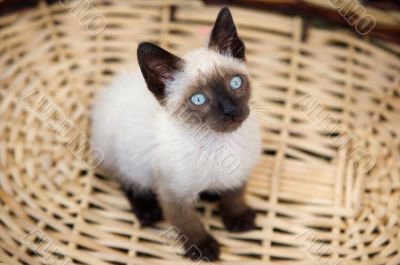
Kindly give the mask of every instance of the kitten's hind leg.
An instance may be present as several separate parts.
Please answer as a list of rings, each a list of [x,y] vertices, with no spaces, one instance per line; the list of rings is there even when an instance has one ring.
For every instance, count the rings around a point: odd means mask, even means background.
[[[131,206],[133,212],[139,220],[142,227],[151,226],[156,222],[163,220],[163,214],[156,195],[153,191],[149,190],[142,190],[134,185],[123,184],[122,188]]]

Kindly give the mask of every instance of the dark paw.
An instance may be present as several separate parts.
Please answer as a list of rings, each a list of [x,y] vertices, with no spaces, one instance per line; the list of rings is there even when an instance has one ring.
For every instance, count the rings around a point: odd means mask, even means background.
[[[163,220],[163,215],[162,210],[158,204],[156,205],[155,205],[151,208],[144,209],[141,207],[133,207],[133,211],[136,216],[139,220],[140,223],[142,227],[146,227],[151,226],[155,223],[160,221]]]
[[[130,203],[133,212],[139,220],[142,227],[151,226],[156,222],[163,220],[163,215],[162,210],[158,202],[156,195],[152,191],[140,192],[133,190],[135,189],[130,188],[124,190],[127,197]]]
[[[248,207],[245,211],[239,214],[234,214],[222,213],[222,220],[227,230],[233,232],[243,232],[255,229],[256,228],[255,223],[255,219],[256,215],[255,211]]]
[[[194,243],[185,247],[186,251],[185,253],[185,257],[192,259],[190,260],[195,260],[214,261],[218,259],[220,254],[220,248],[219,244],[211,235],[207,235],[207,237],[203,240],[197,243]]]
[[[214,202],[220,199],[221,197],[219,193],[215,192],[208,191],[204,191],[199,194],[199,198],[204,201]]]

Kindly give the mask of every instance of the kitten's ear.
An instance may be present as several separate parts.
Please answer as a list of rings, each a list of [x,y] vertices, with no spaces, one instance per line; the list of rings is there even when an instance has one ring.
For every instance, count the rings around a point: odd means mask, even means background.
[[[176,72],[180,70],[183,64],[182,59],[174,55],[154,44],[145,42],[139,44],[137,51],[137,56],[139,65],[142,73],[147,84],[149,90],[155,95],[158,100],[162,100],[165,95],[165,86],[166,82],[172,81]]]
[[[245,60],[245,47],[243,41],[239,38],[232,16],[228,7],[223,7],[220,11],[218,15],[215,23],[212,30],[209,43],[209,48],[214,49],[218,51],[223,54],[227,54],[241,60]]]

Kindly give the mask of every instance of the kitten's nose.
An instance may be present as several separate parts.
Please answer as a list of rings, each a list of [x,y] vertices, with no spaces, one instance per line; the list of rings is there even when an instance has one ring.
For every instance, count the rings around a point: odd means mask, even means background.
[[[228,116],[232,118],[235,110],[236,110],[236,108],[232,101],[229,99],[225,99],[220,102],[220,106],[224,114],[224,115]]]

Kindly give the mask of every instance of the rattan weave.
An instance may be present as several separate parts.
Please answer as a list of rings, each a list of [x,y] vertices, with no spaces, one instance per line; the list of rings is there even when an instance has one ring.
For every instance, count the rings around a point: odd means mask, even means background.
[[[302,2],[312,5],[329,9],[337,10],[345,14],[347,12],[354,12],[359,15],[362,16],[366,14],[370,14],[373,18],[374,17],[377,25],[382,28],[386,27],[389,28],[395,28],[400,26],[399,15],[400,17],[400,12],[397,10],[385,10],[374,7],[367,7],[364,5],[360,6],[360,1],[354,0],[302,0]]]
[[[232,8],[232,13],[247,47],[247,60],[253,79],[253,106],[257,111],[263,131],[263,157],[249,180],[247,199],[250,205],[259,211],[257,218],[258,230],[240,234],[228,233],[223,227],[215,204],[199,202],[199,213],[203,222],[222,245],[221,264],[379,264],[400,265],[400,59],[393,51],[400,49],[393,45],[391,50],[375,46],[347,32],[336,32],[311,28],[304,41],[302,20],[254,10]],[[171,227],[166,221],[154,228],[141,229],[116,183],[97,174],[76,151],[90,148],[87,134],[90,123],[90,112],[93,96],[119,71],[128,65],[136,64],[136,46],[141,41],[153,41],[180,55],[205,43],[208,31],[218,11],[218,7],[205,7],[197,1],[92,1],[87,12],[103,14],[108,24],[104,31],[91,35],[82,18],[65,5],[40,3],[36,8],[0,17],[0,260],[6,264],[178,264],[182,250],[165,243],[161,234]],[[72,141],[59,135],[61,122],[66,122],[83,133]],[[353,151],[362,149],[376,162],[372,168],[359,162]],[[48,103],[39,107],[31,105],[34,94],[48,99]],[[46,116],[46,107],[57,111]]]

